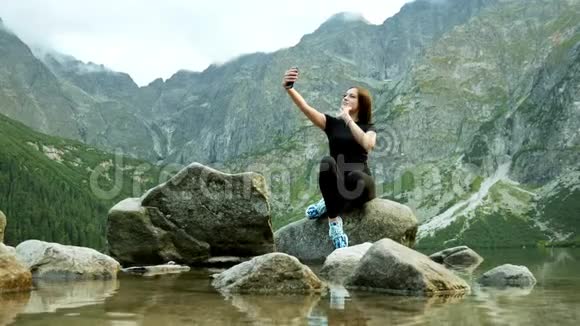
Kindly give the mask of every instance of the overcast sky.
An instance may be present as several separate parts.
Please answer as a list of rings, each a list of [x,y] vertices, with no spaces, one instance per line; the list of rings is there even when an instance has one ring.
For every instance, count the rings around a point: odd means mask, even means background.
[[[71,55],[86,62],[90,61],[104,65],[114,70],[128,72],[139,85],[145,85],[159,77],[166,79],[180,69],[203,71],[209,64],[224,62],[241,54],[260,51],[269,52],[295,45],[303,35],[313,32],[318,26],[335,13],[347,11],[361,13],[370,23],[380,24],[387,18],[397,13],[408,0],[225,0],[95,0],[91,1],[67,0],[0,0],[0,15],[5,25],[30,45],[46,47]]]

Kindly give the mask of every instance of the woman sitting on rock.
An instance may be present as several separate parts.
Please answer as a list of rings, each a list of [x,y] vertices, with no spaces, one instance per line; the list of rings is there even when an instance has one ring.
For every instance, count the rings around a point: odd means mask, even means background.
[[[352,87],[344,93],[341,103],[341,111],[338,117],[333,117],[327,114],[323,114],[309,105],[304,99],[293,87],[299,75],[298,69],[293,68],[286,71],[283,80],[283,85],[286,89],[288,94],[295,104],[311,122],[325,132],[329,141],[330,156],[325,157],[320,161],[319,178],[319,184],[323,199],[319,203],[312,205],[307,211],[307,215],[311,218],[321,217],[324,208],[328,216],[329,226],[329,235],[335,248],[348,247],[348,237],[344,232],[340,215],[347,209],[359,207],[375,197],[375,185],[367,163],[369,152],[375,147],[376,133],[371,121],[372,115],[372,103],[370,94],[366,89],[359,87]]]

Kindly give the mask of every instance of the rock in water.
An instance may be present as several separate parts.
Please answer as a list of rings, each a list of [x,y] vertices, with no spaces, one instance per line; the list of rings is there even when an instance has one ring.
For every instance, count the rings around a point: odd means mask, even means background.
[[[459,246],[440,251],[429,256],[432,260],[438,263],[446,265],[450,267],[457,268],[474,269],[482,263],[484,259],[478,254],[467,246]]]
[[[445,295],[469,292],[469,285],[462,279],[441,265],[433,261],[428,257],[420,253],[389,239],[384,239],[375,243],[362,258],[352,277],[346,283],[347,288],[375,290],[410,295]]]
[[[368,242],[362,244],[334,250],[326,259],[322,268],[319,274],[321,277],[329,282],[336,284],[343,284],[343,282],[353,274],[361,259],[372,245],[373,244]]]
[[[7,247],[0,243],[0,293],[6,292],[27,291],[31,289],[32,283],[32,276],[30,270],[20,262],[19,262],[14,254]]]
[[[503,287],[532,287],[536,284],[536,280],[534,276],[527,267],[509,264],[504,264],[493,269],[483,274],[478,281],[482,286],[498,287],[502,288]]]
[[[16,253],[18,260],[25,264],[32,273],[34,278],[54,280],[74,280],[97,279],[115,279],[120,268],[120,264],[116,260],[93,249],[73,246],[67,246],[55,243],[51,243],[35,240],[30,240],[20,243],[16,248]]]
[[[133,274],[137,274],[145,276],[151,276],[167,274],[172,274],[190,271],[191,268],[188,266],[169,263],[167,264],[151,266],[137,266],[123,269],[123,272]]]
[[[223,173],[197,163],[193,163],[178,173],[168,181],[150,190],[140,199],[127,199],[117,205],[109,212],[107,234],[111,255],[124,264],[156,264],[171,260],[181,263],[192,264],[205,261],[211,256],[254,256],[272,252],[274,248],[270,207],[263,177],[255,173],[229,174]]]
[[[410,207],[385,199],[373,199],[365,204],[362,208],[353,210],[343,215],[344,230],[349,238],[349,245],[354,245],[366,242],[374,242],[384,238],[389,238],[410,247],[414,246],[418,224],[417,220]],[[327,219],[311,220],[303,219],[280,228],[274,235],[276,246],[276,250],[294,256],[303,261],[315,261],[325,259],[334,249],[328,235],[328,224]]]
[[[155,207],[142,207],[140,198],[128,198],[117,204],[109,211],[107,233],[110,254],[124,265],[157,264],[172,261],[188,264],[194,264],[209,258],[209,244],[194,238],[170,221]]]
[[[215,288],[222,291],[232,293],[268,293],[272,294],[285,293],[319,293],[326,290],[325,284],[314,274],[308,266],[302,264],[294,257],[281,253],[271,253],[256,257],[246,262],[237,265],[217,275],[212,283]]]

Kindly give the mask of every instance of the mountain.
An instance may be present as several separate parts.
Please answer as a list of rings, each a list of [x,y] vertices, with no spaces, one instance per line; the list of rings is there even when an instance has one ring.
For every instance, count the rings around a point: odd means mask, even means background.
[[[82,141],[111,151],[121,149],[128,155],[153,160],[157,158],[150,150],[153,140],[149,132],[149,125],[136,112],[128,98],[132,98],[137,87],[127,74],[109,72],[97,65],[84,63],[61,55],[49,55],[35,56],[32,50],[10,31],[0,24],[0,91],[0,113],[22,122],[38,131],[49,134]]]
[[[419,231],[419,245],[430,246],[464,243],[480,246],[509,246],[534,244],[540,240],[560,241],[578,236],[579,227],[570,211],[580,197],[576,190],[580,155],[576,136],[579,126],[577,103],[580,96],[578,86],[580,2],[576,1],[505,1],[500,5],[490,7],[467,24],[449,33],[426,52],[423,62],[415,66],[402,87],[408,91],[399,93],[391,102],[392,111],[384,122],[405,127],[396,129],[396,134],[404,141],[402,150],[406,157],[399,165],[406,165],[413,176],[430,176],[419,180],[419,186],[408,191],[409,204],[417,208],[424,222]],[[422,185],[428,184],[436,186],[426,193]]]
[[[38,130],[52,134],[58,134],[64,137],[73,138],[78,138],[81,132],[78,125],[68,118],[75,113],[75,105],[64,96],[59,81],[42,62],[35,57],[28,47],[13,34],[7,31],[0,22],[0,83],[0,99],[1,113],[7,116],[18,120]]]
[[[95,64],[86,64],[66,55],[36,51],[38,60],[19,39],[8,31],[0,32],[7,40],[2,47],[15,53],[14,58],[28,58],[43,69],[47,81],[30,84],[24,81],[11,88],[34,90],[50,86],[51,102],[58,102],[53,106],[65,111],[57,114],[50,106],[40,103],[41,113],[1,109],[3,113],[43,132],[75,139],[110,150],[121,148],[129,154],[153,161],[178,162],[198,161],[209,163],[222,162],[250,152],[255,148],[271,148],[277,144],[272,139],[290,136],[302,122],[302,118],[288,102],[279,87],[281,73],[290,66],[297,65],[304,69],[303,85],[312,91],[313,102],[326,112],[337,106],[337,96],[349,85],[362,82],[381,90],[385,78],[396,78],[403,73],[422,49],[446,31],[467,20],[493,0],[471,0],[466,2],[453,1],[437,4],[421,1],[405,6],[397,18],[388,20],[381,26],[376,26],[345,13],[333,16],[313,33],[305,36],[297,46],[269,54],[258,53],[243,56],[223,65],[213,65],[201,73],[180,71],[165,82],[159,81],[138,89],[128,75],[112,71]],[[7,62],[6,74],[14,75],[12,62]],[[30,63],[23,63],[22,67],[31,67]],[[62,129],[52,126],[66,124]],[[5,98],[0,95],[0,104]]]
[[[40,58],[53,73],[62,80],[76,86],[86,93],[97,98],[108,99],[114,99],[123,102],[130,102],[131,98],[135,96],[139,88],[128,74],[113,71],[103,66],[91,62],[87,63],[78,60],[71,56],[60,54],[56,52],[49,52],[32,49],[36,57]]]
[[[374,117],[378,132],[377,147],[371,155],[371,165],[381,196],[402,202],[413,208],[421,221],[419,246],[432,247],[466,244],[476,247],[534,245],[541,241],[572,241],[580,235],[576,216],[578,197],[578,61],[580,4],[579,0],[419,0],[405,5],[400,12],[380,25],[371,25],[359,17],[344,13],[333,16],[314,32],[304,36],[296,46],[271,53],[248,54],[221,65],[213,65],[201,72],[180,71],[164,82],[161,78],[139,89],[127,75],[59,54],[29,56],[32,52],[12,34],[0,31],[1,51],[19,53],[0,60],[0,81],[35,66],[52,83],[50,96],[44,97],[45,81],[30,84],[26,79],[0,85],[0,103],[17,103],[0,107],[0,111],[37,129],[75,139],[108,150],[119,148],[128,154],[162,164],[185,164],[195,160],[232,173],[251,170],[264,174],[270,183],[275,227],[302,217],[305,206],[320,197],[317,184],[317,161],[328,151],[324,135],[309,123],[292,104],[280,86],[283,70],[298,65],[302,75],[295,86],[312,105],[325,113],[335,114],[343,91],[354,84],[369,88],[374,96]],[[68,116],[53,108],[65,98],[71,106]],[[19,57],[28,64],[19,64]]]
[[[101,249],[105,249],[105,229],[107,213],[112,204],[129,196],[139,196],[147,189],[158,183],[159,169],[151,164],[141,161],[107,153],[79,142],[39,133],[1,114],[0,117],[0,208],[8,217],[5,240],[8,245],[15,245],[25,240],[33,239],[85,246]]]

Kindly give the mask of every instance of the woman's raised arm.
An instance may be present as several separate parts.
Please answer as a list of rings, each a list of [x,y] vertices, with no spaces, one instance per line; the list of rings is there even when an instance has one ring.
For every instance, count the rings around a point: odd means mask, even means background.
[[[326,125],[326,119],[325,115],[321,113],[309,105],[304,99],[292,86],[288,87],[289,83],[291,86],[298,78],[298,71],[296,68],[292,68],[285,73],[282,85],[286,88],[288,94],[292,100],[295,104],[313,124],[324,130]]]

